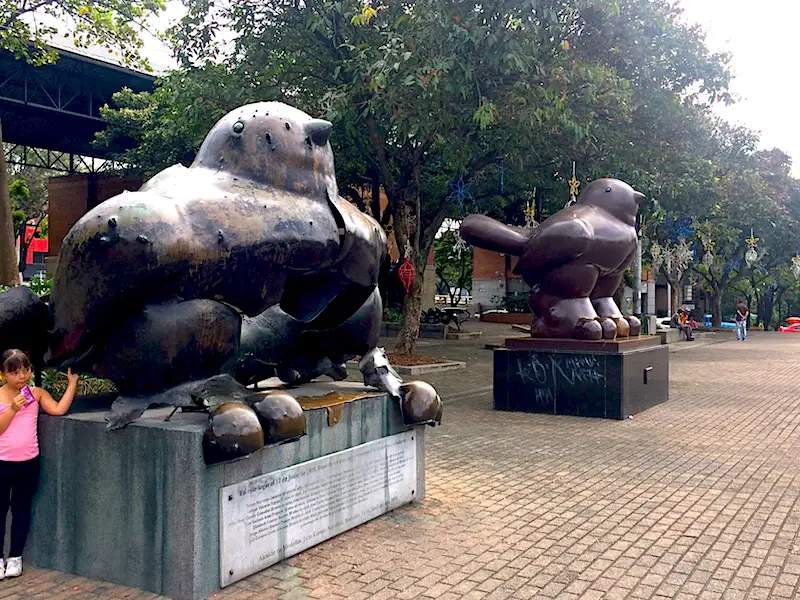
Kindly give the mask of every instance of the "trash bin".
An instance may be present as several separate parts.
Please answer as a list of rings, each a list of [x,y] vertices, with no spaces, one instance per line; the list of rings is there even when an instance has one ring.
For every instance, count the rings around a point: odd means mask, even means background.
[[[703,315],[704,321],[704,327],[706,327],[710,328],[712,325],[712,314],[705,314]]]

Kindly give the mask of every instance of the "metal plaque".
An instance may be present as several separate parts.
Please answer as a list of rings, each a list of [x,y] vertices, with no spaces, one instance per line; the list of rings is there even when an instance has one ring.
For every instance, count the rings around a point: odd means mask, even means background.
[[[221,587],[226,586],[411,501],[415,498],[417,479],[417,465],[415,431],[409,431],[358,446],[220,489],[220,549]]]

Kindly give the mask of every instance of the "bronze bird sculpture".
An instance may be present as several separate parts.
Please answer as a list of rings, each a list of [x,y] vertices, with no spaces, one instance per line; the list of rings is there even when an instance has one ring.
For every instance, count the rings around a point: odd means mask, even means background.
[[[587,185],[574,204],[559,211],[544,221],[541,226],[532,230],[507,226],[483,215],[469,215],[461,225],[461,237],[474,246],[520,257],[514,269],[531,288],[529,302],[535,317],[530,331],[533,337],[597,340],[640,335],[640,320],[633,316],[624,316],[612,297],[634,257],[637,243],[635,224],[638,206],[645,196],[617,179],[598,179]]]
[[[120,393],[108,417],[109,428],[124,427],[154,403],[211,411],[205,451],[207,463],[236,458],[268,444],[290,440],[304,434],[305,419],[297,402],[288,394],[259,395],[245,386],[276,375],[288,383],[307,381],[323,374],[339,380],[346,376],[345,362],[359,355],[364,382],[387,392],[399,402],[407,422],[439,422],[442,401],[432,388],[402,382],[377,346],[383,309],[378,287],[380,267],[387,254],[387,239],[379,223],[339,197],[329,136],[333,125],[280,102],[263,102],[240,107],[224,116],[207,134],[191,167],[175,165],[153,176],[139,191],[121,194],[96,206],[81,218],[64,238],[47,311],[42,315],[32,299],[0,294],[0,318],[0,340],[29,313],[40,316],[48,365],[94,373],[113,381]]]

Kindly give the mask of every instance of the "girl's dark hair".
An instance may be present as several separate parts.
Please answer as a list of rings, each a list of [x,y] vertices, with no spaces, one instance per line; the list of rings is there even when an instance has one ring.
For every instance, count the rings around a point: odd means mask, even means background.
[[[0,358],[0,372],[7,373],[13,373],[21,369],[29,369],[31,366],[30,360],[28,356],[24,351],[17,349],[10,349],[5,351]]]

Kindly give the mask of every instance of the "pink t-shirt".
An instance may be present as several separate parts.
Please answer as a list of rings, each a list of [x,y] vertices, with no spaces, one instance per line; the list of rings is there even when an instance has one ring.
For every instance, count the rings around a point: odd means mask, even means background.
[[[37,427],[39,408],[38,402],[32,402],[28,406],[21,408],[12,420],[9,426],[0,436],[0,461],[19,462],[32,459],[39,455],[39,451]],[[10,405],[0,404],[0,415],[11,409]]]

